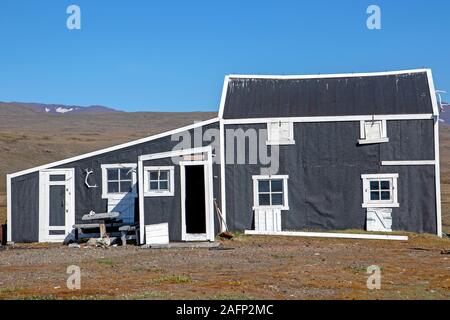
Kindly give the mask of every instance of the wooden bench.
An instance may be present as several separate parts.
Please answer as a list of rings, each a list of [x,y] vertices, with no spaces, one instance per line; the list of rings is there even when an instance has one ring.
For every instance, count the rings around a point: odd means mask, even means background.
[[[102,223],[91,223],[87,224],[77,224],[73,225],[73,227],[75,231],[75,239],[78,241],[81,235],[86,235],[86,237],[90,237],[92,238],[97,237],[97,238],[101,237],[101,233],[100,230]],[[105,228],[116,229],[126,225],[126,224],[120,221],[116,221],[118,222],[113,222],[105,224]],[[98,232],[93,232],[94,230]],[[90,232],[85,232],[88,231]]]
[[[125,246],[127,245],[127,240],[135,240],[137,245],[139,245],[139,227],[130,225],[126,225],[119,227],[119,229],[121,236],[122,245]],[[134,232],[134,235],[128,235],[129,232]]]

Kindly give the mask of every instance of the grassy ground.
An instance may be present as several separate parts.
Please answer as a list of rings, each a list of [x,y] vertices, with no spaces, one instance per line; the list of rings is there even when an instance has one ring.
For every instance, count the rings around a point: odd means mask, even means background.
[[[450,249],[450,240],[426,235],[409,235],[412,239],[408,242],[272,237],[260,237],[240,236],[235,240],[223,242],[222,246],[231,250],[185,249],[142,249],[131,246],[104,249],[87,247],[78,249],[64,247],[59,245],[19,245],[0,252],[0,299],[221,299],[225,300],[244,299],[450,299],[450,255],[440,253]],[[69,290],[66,285],[68,276],[66,272],[69,265],[79,266],[81,270],[81,290]],[[369,290],[367,286],[368,275],[367,267],[377,265],[381,271],[381,289]]]

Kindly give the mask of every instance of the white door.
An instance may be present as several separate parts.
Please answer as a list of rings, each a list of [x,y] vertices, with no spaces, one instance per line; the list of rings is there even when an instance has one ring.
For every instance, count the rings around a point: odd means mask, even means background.
[[[75,223],[75,196],[74,169],[51,169],[49,170],[44,170],[40,172],[39,207],[39,242],[62,242],[72,230]]]

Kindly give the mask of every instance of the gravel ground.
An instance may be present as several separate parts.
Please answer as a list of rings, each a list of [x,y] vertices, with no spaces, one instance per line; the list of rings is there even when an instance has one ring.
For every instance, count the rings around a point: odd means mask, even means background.
[[[450,240],[427,236],[410,235],[411,240],[407,242],[293,238],[281,237],[259,237],[239,236],[233,240],[221,242],[221,247],[231,250],[187,249],[142,249],[135,246],[102,248],[82,247],[78,249],[55,245],[16,245],[0,249],[0,299],[450,299],[450,255],[441,252],[450,249]],[[81,290],[69,290],[65,284],[69,276],[66,272],[69,265],[75,265],[81,267]],[[376,265],[381,268],[381,290],[371,290],[367,289],[367,266]]]

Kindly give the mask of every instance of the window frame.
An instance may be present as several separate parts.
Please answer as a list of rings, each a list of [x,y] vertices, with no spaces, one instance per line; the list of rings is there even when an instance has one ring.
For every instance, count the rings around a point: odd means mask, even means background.
[[[136,175],[137,164],[133,163],[122,163],[118,164],[101,164],[102,174],[102,198],[105,199],[118,198],[122,198],[127,195],[131,194],[135,197],[137,197],[137,173]],[[124,169],[126,168],[133,169],[131,175],[132,191],[128,192],[108,193],[108,169]],[[119,180],[120,182],[120,175]]]
[[[387,135],[387,121],[388,120],[385,119],[381,120],[361,120],[360,123],[360,138],[358,141],[359,144],[370,144],[381,143],[385,143],[389,142],[389,139]],[[381,133],[381,137],[380,137],[376,139],[367,139],[366,136],[366,124],[369,123],[373,123],[376,122],[380,124]]]
[[[288,193],[288,183],[289,175],[258,175],[252,176],[253,184],[253,199],[254,197],[253,206],[253,210],[264,209],[270,209],[289,210]],[[259,205],[259,180],[283,180],[283,205]],[[269,193],[271,196],[272,194],[270,191]]]
[[[155,197],[170,196],[174,196],[175,192],[175,177],[174,179],[175,167],[173,166],[145,166],[143,175],[144,181],[144,197]],[[168,171],[169,176],[167,180],[169,184],[169,190],[150,190],[150,171]],[[162,181],[160,180],[154,180],[157,181]]]
[[[363,201],[362,208],[392,208],[399,207],[398,196],[398,182],[399,174],[370,174],[366,175],[362,175],[361,178],[363,181]],[[382,182],[381,181],[390,180],[390,186],[391,200],[371,200],[370,195],[371,191],[370,186],[370,182],[375,181]]]
[[[266,145],[291,145],[295,144],[294,135],[294,123],[291,121],[273,121],[271,122],[267,122],[267,137]],[[271,126],[277,125],[281,125],[279,124],[286,124],[288,125],[289,133],[288,132],[289,137],[286,139],[279,139],[275,140],[272,136],[273,135],[272,133]]]

